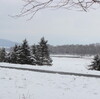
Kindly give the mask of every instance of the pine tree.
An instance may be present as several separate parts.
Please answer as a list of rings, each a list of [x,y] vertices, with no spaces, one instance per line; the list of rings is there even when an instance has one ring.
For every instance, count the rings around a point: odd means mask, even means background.
[[[31,55],[29,46],[27,40],[25,39],[20,47],[20,49],[18,53],[19,54],[18,57],[18,62],[21,64],[34,64],[34,60],[32,56]]]
[[[39,44],[38,46],[37,44],[36,49],[36,55],[35,56],[36,60],[36,64],[39,65],[43,65],[42,61],[41,60],[41,54],[42,52]]]
[[[52,65],[52,58],[51,60],[48,48],[47,41],[45,41],[44,36],[39,43],[39,45],[33,45],[31,48],[30,50],[30,48],[26,39],[25,39],[21,45],[16,45],[14,46],[12,51],[8,53],[7,54],[4,48],[0,50],[0,61],[3,62],[15,63],[18,64],[16,63],[22,64],[26,64],[37,65],[35,64],[40,65]]]
[[[31,54],[34,60],[34,63],[37,64],[37,46],[34,44],[31,48]]]
[[[18,63],[18,54],[19,46],[15,45],[13,48],[13,50],[9,55],[9,62],[14,63]]]
[[[52,58],[51,60],[50,56],[47,44],[48,41],[45,41],[44,37],[40,39],[42,40],[40,41],[38,46],[37,47],[37,64],[40,65],[52,65]]]
[[[93,60],[92,64],[88,67],[91,67],[88,69],[93,70],[99,70],[100,72],[100,59],[99,55],[96,55]]]
[[[2,48],[0,51],[0,62],[5,62],[6,60],[6,53],[5,48]]]

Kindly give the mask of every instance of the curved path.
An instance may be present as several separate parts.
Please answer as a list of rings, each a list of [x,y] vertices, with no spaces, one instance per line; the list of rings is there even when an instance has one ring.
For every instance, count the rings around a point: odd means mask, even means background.
[[[43,73],[47,73],[54,74],[67,75],[71,75],[78,76],[89,77],[96,78],[100,78],[100,75],[88,74],[77,73],[69,72],[55,71],[48,70],[34,69],[24,68],[18,67],[14,67],[4,66],[0,66],[0,68],[3,68],[14,69],[18,70],[31,71]]]

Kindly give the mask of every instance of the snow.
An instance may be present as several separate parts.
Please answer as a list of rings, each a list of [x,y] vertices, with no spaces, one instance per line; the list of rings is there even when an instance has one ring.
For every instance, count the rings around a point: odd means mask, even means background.
[[[38,69],[49,70],[56,71],[71,72],[80,73],[89,74],[93,74],[100,75],[100,72],[98,71],[88,70],[88,67],[91,63],[93,59],[90,57],[85,57],[87,56],[80,58],[71,58],[67,57],[69,58],[65,57],[52,57],[53,61],[53,65],[51,66],[42,66],[28,65],[24,65],[16,64],[18,65],[14,64],[4,63],[0,63],[0,66],[4,66],[15,67],[27,68]]]
[[[0,99],[99,99],[100,97],[100,92],[99,94],[100,88],[100,79],[92,78],[81,77],[73,76],[67,76],[55,74],[46,74],[34,72],[24,71],[15,70],[5,69],[0,69]]]
[[[99,99],[100,97],[100,79],[98,78],[81,77],[77,76],[62,75],[56,74],[51,74],[35,72],[19,70],[9,69],[0,68],[0,99]],[[41,69],[58,71],[73,72],[85,73],[94,74],[98,74],[99,76],[100,72],[98,71],[92,71],[87,69],[87,66],[91,63],[92,59],[87,57],[79,58],[66,58],[52,57],[53,59],[53,66],[38,66],[26,65],[14,64],[4,63],[0,63],[0,66],[9,66],[27,68],[32,68]]]

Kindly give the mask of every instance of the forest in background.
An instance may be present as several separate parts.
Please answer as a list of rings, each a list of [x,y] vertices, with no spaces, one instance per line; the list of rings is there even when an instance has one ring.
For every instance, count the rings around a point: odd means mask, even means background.
[[[49,49],[51,54],[69,54],[82,55],[93,55],[100,54],[100,44],[98,43],[95,44],[83,45],[76,44],[76,45],[71,44],[73,45],[65,45],[55,46],[49,45]]]
[[[95,55],[100,54],[100,43],[95,43],[97,44],[89,44],[85,45],[79,44],[74,45],[76,44],[66,45],[59,45],[55,46],[48,44],[48,48],[50,52],[50,54],[66,54],[79,55]],[[8,52],[12,50],[14,48],[12,47],[8,48],[6,48],[7,53]]]

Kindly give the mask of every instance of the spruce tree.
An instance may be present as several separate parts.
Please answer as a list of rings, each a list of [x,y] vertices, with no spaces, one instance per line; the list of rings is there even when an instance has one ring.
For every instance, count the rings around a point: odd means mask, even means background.
[[[9,61],[12,63],[18,63],[18,54],[19,46],[15,45],[13,48],[13,49],[9,56]]]
[[[20,49],[18,53],[19,53],[18,58],[20,64],[34,64],[34,60],[31,55],[30,50],[30,48],[26,39],[25,39],[20,47]]]
[[[37,64],[40,65],[52,65],[52,58],[51,60],[50,56],[47,43],[48,41],[45,40],[44,37],[40,39],[42,40],[40,41],[38,46],[37,47]]]
[[[5,48],[2,48],[0,51],[0,62],[5,62],[6,60],[6,53]]]
[[[37,64],[37,45],[34,44],[31,48],[31,54],[34,60],[34,63]]]
[[[98,55],[96,55],[93,60],[91,65],[89,65],[89,69],[92,70],[99,70],[100,72],[100,56]]]

